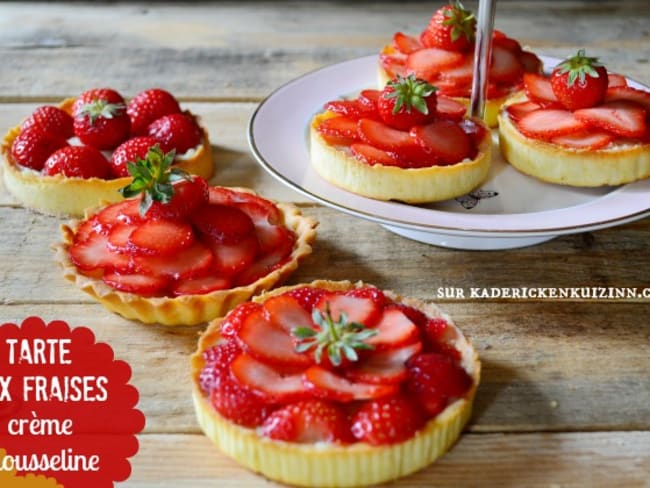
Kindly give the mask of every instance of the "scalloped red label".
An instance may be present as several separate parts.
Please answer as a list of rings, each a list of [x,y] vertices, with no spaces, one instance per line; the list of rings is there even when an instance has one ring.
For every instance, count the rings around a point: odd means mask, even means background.
[[[39,317],[31,317],[24,320],[20,326],[9,322],[0,326],[0,448],[7,452],[0,460],[0,475],[15,471],[16,476],[35,474],[53,478],[66,488],[111,488],[115,482],[127,480],[131,472],[129,458],[135,455],[138,449],[137,435],[145,426],[145,417],[136,407],[139,397],[137,389],[128,383],[131,377],[131,368],[126,362],[115,359],[112,348],[108,344],[96,342],[93,332],[85,327],[70,328],[64,321],[53,321],[47,324]]]

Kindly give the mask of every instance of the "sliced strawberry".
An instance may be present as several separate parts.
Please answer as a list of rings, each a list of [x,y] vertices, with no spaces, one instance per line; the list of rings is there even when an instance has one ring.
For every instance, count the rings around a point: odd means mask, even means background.
[[[373,108],[361,103],[357,100],[334,100],[336,101],[331,101],[325,104],[325,109],[343,116],[356,120],[366,117],[368,118],[372,118],[377,116],[376,112]]]
[[[505,35],[500,36],[493,36],[493,45],[508,51],[513,54],[517,56],[522,52],[522,48],[519,42]]]
[[[395,385],[376,385],[368,383],[358,382],[352,382],[326,369],[319,366],[311,366],[304,372],[303,379],[305,386],[310,393],[316,397],[334,401],[344,402],[348,402],[356,400],[365,400],[379,398],[396,394],[399,390],[399,386]]]
[[[397,55],[381,54],[380,57],[380,63],[383,69],[388,73],[391,78],[395,78],[398,74],[403,77],[407,75],[406,58],[401,53]]]
[[[366,89],[361,91],[358,98],[358,102],[368,108],[373,110],[377,110],[378,102],[380,96],[382,92],[379,90],[370,89]]]
[[[276,327],[284,330],[287,334],[291,334],[294,329],[300,327],[315,327],[311,318],[311,314],[304,308],[297,299],[290,295],[283,294],[269,298],[265,301],[263,307],[267,312],[271,322]]]
[[[608,88],[627,87],[627,79],[622,75],[615,73],[608,72]]]
[[[345,138],[353,140],[358,140],[357,129],[357,120],[343,116],[337,116],[325,120],[321,122],[317,129],[319,133],[329,137],[333,136],[334,137]]]
[[[278,327],[268,319],[264,310],[252,311],[243,321],[237,335],[241,348],[253,357],[269,365],[307,367],[311,362],[310,356],[303,354],[295,353],[295,344],[290,334],[282,327]]]
[[[326,290],[314,287],[305,286],[290,290],[287,294],[296,300],[310,315],[317,302],[321,299],[322,296],[328,293]]]
[[[97,214],[97,218],[100,223],[107,228],[119,223],[126,224],[136,224],[141,222],[144,220],[139,211],[140,198],[128,199],[108,206],[103,209]]]
[[[533,53],[528,51],[523,51],[517,56],[523,68],[524,72],[538,74],[542,74],[543,70],[543,64],[539,57]]]
[[[466,158],[471,154],[472,148],[472,142],[469,136],[454,121],[439,119],[425,126],[417,126],[410,130],[417,143],[426,151],[432,153],[445,164],[454,164],[459,162]]]
[[[176,296],[185,295],[197,295],[210,293],[215,291],[229,289],[231,286],[231,282],[228,278],[214,274],[195,278],[182,280],[176,283],[172,290],[172,294]]]
[[[462,120],[467,111],[467,107],[463,104],[446,96],[439,96],[437,98],[437,112],[439,117],[457,121]]]
[[[319,442],[349,443],[353,441],[346,414],[342,409],[331,403],[318,400],[308,400],[288,405],[272,413],[265,421],[261,429],[262,435],[272,439],[295,443],[313,444]]]
[[[108,240],[107,245],[109,250],[120,253],[128,253],[131,249],[129,238],[133,231],[139,227],[137,225],[125,224],[117,224],[111,228],[108,234]]]
[[[511,83],[519,79],[523,73],[523,68],[516,54],[498,45],[494,45],[492,52],[492,60],[489,72],[490,79],[494,82],[500,82]]]
[[[402,382],[407,376],[406,361],[413,356],[421,351],[422,347],[422,342],[416,342],[399,348],[372,353],[364,360],[357,365],[351,368],[346,371],[346,377],[351,380],[357,382],[363,382],[377,384],[396,384]]]
[[[533,73],[525,73],[523,76],[523,80],[526,93],[530,99],[540,102],[559,102],[553,90],[549,79],[541,75]]]
[[[102,268],[109,270],[115,270],[126,271],[130,269],[131,265],[131,260],[128,255],[109,251],[108,245],[108,236],[97,233],[89,236],[85,241],[73,244],[69,249],[70,257],[75,266],[82,270],[87,271]]]
[[[81,222],[81,223],[77,228],[74,235],[74,243],[81,243],[87,240],[91,235],[101,233],[107,234],[109,231],[109,227],[103,226],[96,214],[88,219]]]
[[[472,147],[470,153],[468,157],[474,159],[478,151],[478,147],[483,141],[486,135],[487,129],[481,124],[472,119],[463,119],[462,121],[458,122],[458,126],[468,135],[472,142]]]
[[[380,122],[369,119],[362,119],[358,121],[358,129],[361,139],[367,143],[378,148],[390,151],[405,147],[411,146],[414,142],[411,136],[406,132],[394,129]]]
[[[247,269],[238,276],[236,283],[239,285],[246,285],[251,283],[270,273],[281,266],[288,261],[290,254],[286,254],[286,250],[280,249],[265,255],[257,260]]]
[[[402,166],[404,163],[392,154],[377,148],[368,144],[360,143],[355,143],[350,146],[350,149],[355,158],[371,166],[378,164],[386,166]]]
[[[234,192],[232,199],[232,204],[248,215],[253,222],[255,226],[271,224],[276,225],[282,222],[282,216],[280,211],[276,205],[271,201],[248,192]]]
[[[578,119],[572,112],[566,110],[548,109],[541,109],[527,114],[522,117],[517,124],[520,131],[525,135],[532,138],[549,140],[556,136],[574,133],[581,131],[585,128],[585,124]]]
[[[577,110],[574,113],[577,119],[592,127],[599,128],[623,137],[640,137],[644,135],[646,131],[645,116],[645,110],[636,103],[622,100],[618,100],[604,103],[600,106]]]
[[[605,102],[624,101],[634,102],[643,107],[646,111],[646,116],[650,116],[650,92],[625,86],[618,86],[614,87],[611,87],[606,90]]]
[[[282,225],[259,225],[255,227],[255,231],[259,244],[259,256],[276,252],[280,255],[288,255],[293,248],[296,238],[295,233]]]
[[[523,101],[506,106],[506,111],[511,119],[516,122],[520,120],[523,116],[529,113],[542,108],[542,107],[539,103],[532,101]]]
[[[323,295],[315,307],[323,313],[328,308],[334,321],[339,321],[341,313],[345,313],[349,322],[355,322],[360,323],[367,327],[373,327],[379,319],[381,314],[381,310],[372,298],[364,297],[358,297],[340,294]]]
[[[385,349],[396,348],[415,341],[420,336],[417,327],[403,312],[398,309],[392,308],[386,308],[375,328],[379,333],[364,341],[378,349]]]
[[[244,353],[237,357],[231,365],[231,371],[236,380],[242,385],[258,395],[268,403],[289,403],[299,401],[308,398],[309,394],[307,389],[303,382],[303,374],[283,375],[271,367]]]
[[[420,428],[424,425],[425,419],[415,402],[406,396],[402,394],[366,402],[355,412],[351,419],[351,432],[357,440],[373,445],[394,445],[412,438]]]
[[[373,286],[362,286],[364,287],[354,288],[346,292],[345,295],[358,298],[366,298],[372,300],[378,308],[384,308],[389,302],[389,300],[383,292],[382,290]]]
[[[396,32],[393,37],[393,46],[400,52],[404,54],[409,54],[417,50],[422,49],[422,45],[419,39],[412,36],[407,35],[401,32]]]
[[[441,95],[449,97],[469,97],[471,93],[471,82],[460,83],[456,81],[447,79],[441,78],[435,81],[435,85],[438,89],[437,94],[439,98]]]
[[[462,62],[457,66],[446,69],[440,73],[440,78],[451,81],[457,84],[466,84],[471,83],[473,77],[474,59],[473,53],[465,53]]]
[[[415,74],[417,78],[428,80],[432,80],[436,78],[442,70],[459,65],[463,62],[464,58],[462,53],[436,48],[428,48],[416,51],[408,55],[407,62],[407,72]]]
[[[230,376],[230,365],[235,358],[241,353],[241,350],[236,342],[231,340],[221,341],[203,352],[204,365],[199,376],[199,385],[204,393],[210,394],[214,388],[218,386],[225,378]]]
[[[592,130],[553,137],[550,142],[570,148],[589,150],[594,150],[602,148],[606,146],[615,139],[615,136],[607,132],[594,132]]]
[[[212,391],[210,399],[211,403],[215,410],[226,418],[235,423],[249,428],[253,428],[261,425],[268,416],[274,409],[266,403],[262,397],[245,386],[241,384],[227,370],[219,375],[219,379]]]
[[[240,273],[249,267],[255,260],[259,247],[256,236],[251,236],[235,244],[226,244],[209,241],[214,257],[214,268],[220,274],[227,277],[232,277]]]
[[[237,334],[245,318],[251,313],[256,310],[261,309],[262,305],[255,302],[245,302],[239,305],[226,315],[220,326],[220,330],[221,336],[228,339],[236,340]]]
[[[136,273],[132,274],[123,274],[115,272],[108,272],[103,275],[103,281],[112,288],[128,293],[132,293],[141,296],[155,296],[164,295],[169,284],[169,280],[165,277],[161,276],[155,276]]]
[[[154,276],[164,276],[179,280],[195,277],[206,274],[213,264],[214,259],[209,247],[198,241],[194,241],[190,246],[172,255],[143,256],[134,256],[133,260],[136,270],[144,274],[150,274]]]
[[[135,253],[141,255],[169,256],[188,248],[194,241],[194,236],[192,228],[189,224],[179,220],[150,220],[141,224],[130,234],[129,241]]]
[[[197,209],[190,217],[191,222],[198,231],[209,236],[217,242],[228,244],[235,244],[248,237],[253,235],[255,228],[253,222],[247,213],[234,206],[213,204],[211,205],[204,205]]]

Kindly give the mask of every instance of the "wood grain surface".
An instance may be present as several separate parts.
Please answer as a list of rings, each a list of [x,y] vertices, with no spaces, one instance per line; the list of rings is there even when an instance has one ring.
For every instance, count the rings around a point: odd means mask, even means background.
[[[314,252],[288,282],[297,283],[320,278],[360,280],[441,305],[474,342],[484,367],[472,418],[459,442],[435,465],[393,484],[400,487],[650,487],[650,298],[576,300],[471,298],[471,288],[556,287],[613,287],[650,288],[650,218],[605,230],[560,237],[535,247],[507,251],[473,252],[438,248],[401,238],[379,226],[321,206],[276,181],[255,162],[246,142],[246,125],[258,102],[282,84],[315,68],[379,51],[395,31],[418,32],[441,2],[281,2],[95,3],[0,3],[0,131],[4,133],[44,102],[52,103],[95,86],[112,86],[128,97],[147,87],[161,86],[175,92],[185,107],[198,114],[210,133],[216,169],[212,184],[252,187],[269,198],[293,202],[320,222]],[[0,322],[19,322],[31,315],[91,327],[99,340],[111,344],[117,357],[129,362],[147,421],[129,480],[117,486],[128,488],[260,487],[277,485],[246,471],[218,452],[200,432],[190,401],[189,360],[203,326],[177,329],[139,324],[110,313],[62,278],[49,247],[58,240],[61,220],[24,210],[0,185]],[[542,54],[563,57],[584,46],[611,68],[645,83],[650,83],[650,4],[646,1],[501,1],[497,5],[496,26]]]

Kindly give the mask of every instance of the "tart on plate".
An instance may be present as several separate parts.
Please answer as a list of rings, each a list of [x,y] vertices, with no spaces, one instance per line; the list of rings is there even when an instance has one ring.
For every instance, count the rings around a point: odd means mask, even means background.
[[[508,162],[522,172],[548,182],[583,187],[626,184],[650,176],[650,91],[629,86],[624,76],[609,72],[594,58],[586,56],[583,49],[575,55],[559,64],[549,77],[531,74],[524,77],[525,93],[509,99],[499,114],[499,134],[501,151]]]
[[[307,284],[281,288],[262,294],[232,310],[226,317],[213,321],[200,339],[197,352],[191,358],[193,397],[198,421],[205,433],[222,451],[246,467],[274,480],[298,486],[363,486],[374,485],[408,475],[432,463],[455,442],[470,417],[473,398],[479,382],[480,366],[477,354],[450,318],[434,306],[361,283],[317,281]]]
[[[472,12],[464,8],[460,2],[456,1],[437,9],[428,25],[419,36],[412,36],[399,32],[395,33],[391,44],[387,45],[381,50],[378,69],[380,87],[397,75],[406,76],[411,73],[437,86],[440,93],[453,98],[468,106],[471,93],[473,73],[476,20]],[[488,76],[488,97],[486,101],[484,119],[489,127],[496,127],[498,109],[508,96],[521,90],[522,77],[525,72],[540,73],[543,67],[540,59],[533,53],[523,49],[519,42],[496,29],[493,36],[492,61]]]
[[[192,325],[205,322],[221,316],[238,304],[286,279],[297,267],[300,260],[311,252],[311,244],[315,238],[316,221],[302,215],[294,205],[269,201],[244,188],[210,187],[202,177],[188,175],[177,168],[167,172],[174,155],[162,152],[156,145],[145,158],[130,168],[135,175],[131,184],[123,189],[125,200],[89,211],[84,218],[62,226],[63,241],[55,246],[56,258],[67,278],[110,310],[130,319],[167,325]]]
[[[123,199],[117,190],[130,182],[125,162],[142,158],[150,147],[158,143],[167,151],[176,150],[175,166],[208,179],[213,175],[213,160],[207,131],[199,125],[194,115],[187,111],[182,111],[177,101],[169,92],[156,88],[143,91],[127,103],[119,93],[112,89],[102,88],[88,90],[75,99],[66,99],[57,106],[40,106],[20,125],[10,129],[3,139],[0,147],[3,157],[4,184],[10,193],[25,206],[43,213],[57,215],[82,216],[85,209],[97,206],[101,202],[115,202]]]
[[[336,100],[326,103],[324,111],[313,118],[310,125],[310,148],[311,164],[320,176],[331,183],[351,192],[378,200],[396,200],[412,203],[423,203],[445,200],[463,195],[478,187],[487,177],[491,156],[491,133],[482,121],[465,117],[465,106],[446,96],[438,96],[434,86],[411,75],[404,78],[398,75],[396,79],[387,83],[383,90],[364,90],[354,99]]]

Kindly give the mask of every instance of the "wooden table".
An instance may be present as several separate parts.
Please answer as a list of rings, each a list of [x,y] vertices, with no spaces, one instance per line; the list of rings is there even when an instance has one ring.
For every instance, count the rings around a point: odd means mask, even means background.
[[[19,3],[0,4],[0,129],[4,132],[43,102],[53,102],[95,86],[112,86],[128,96],[151,86],[166,87],[202,119],[210,131],[217,168],[213,183],[251,186],[270,198],[296,202],[305,213],[321,221],[314,253],[291,279],[290,284],[318,278],[363,280],[431,301],[438,287],[499,287],[650,286],[650,219],[596,232],[561,237],[538,246],[510,251],[470,252],[438,248],[400,238],[373,223],[357,219],[313,203],[274,180],[253,160],[246,143],[246,124],[257,103],[277,87],[299,75],[328,64],[377,52],[395,30],[414,32],[422,29],[439,2],[237,2],[185,4],[35,4]],[[438,301],[473,340],[481,356],[484,372],[472,419],[460,441],[435,465],[394,484],[402,487],[427,486],[650,486],[650,300],[534,300],[448,299]],[[252,487],[273,485],[222,456],[200,432],[191,405],[187,363],[201,328],[173,329],[130,322],[110,313],[63,279],[49,247],[57,239],[60,220],[25,211],[2,189],[0,199],[0,322],[20,321],[31,314],[89,327],[133,367],[133,382],[141,394],[140,407],[147,419],[139,453],[132,459],[133,474],[123,487]],[[650,5],[646,0],[583,2],[499,1],[495,25],[542,54],[563,57],[585,46],[614,70],[650,84]]]

